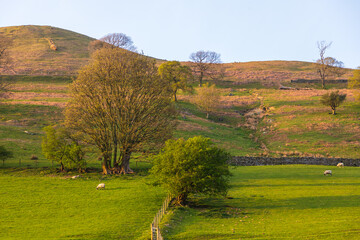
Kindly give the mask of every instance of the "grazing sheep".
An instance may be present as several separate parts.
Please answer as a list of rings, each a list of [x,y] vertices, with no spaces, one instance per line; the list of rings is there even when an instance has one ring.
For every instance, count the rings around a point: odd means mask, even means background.
[[[338,163],[337,166],[337,167],[342,168],[344,167],[344,163],[340,162],[342,163]]]
[[[330,170],[325,170],[324,173],[324,175],[331,175],[332,177],[332,171]]]
[[[80,178],[80,175],[76,175],[74,176],[70,177],[73,179]]]
[[[104,183],[100,183],[96,188],[97,190],[100,189],[105,189],[105,184]]]

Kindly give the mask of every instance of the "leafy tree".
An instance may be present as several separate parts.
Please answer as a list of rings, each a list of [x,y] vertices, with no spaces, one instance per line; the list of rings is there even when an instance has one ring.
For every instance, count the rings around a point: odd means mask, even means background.
[[[4,146],[0,146],[0,158],[3,162],[3,167],[4,165],[4,163],[6,159],[11,158],[13,157],[13,153],[10,151],[6,150]]]
[[[199,108],[203,109],[206,113],[206,118],[209,118],[209,113],[213,111],[217,108],[219,104],[220,98],[219,92],[214,84],[210,86],[208,82],[201,87],[197,88],[197,95],[194,96],[193,101],[194,103],[198,105]]]
[[[325,83],[326,79],[330,76],[340,76],[344,74],[343,67],[344,66],[342,62],[335,59],[336,58],[329,57],[325,57],[326,50],[330,47],[332,43],[327,44],[325,41],[320,41],[322,42],[317,42],[320,58],[316,61],[317,65],[317,72],[319,73],[322,85],[322,88],[325,89]]]
[[[188,84],[188,80],[192,79],[192,75],[191,70],[189,67],[185,66],[181,66],[180,62],[176,61],[170,61],[164,63],[160,65],[158,70],[159,74],[162,78],[170,83],[174,98],[175,103],[177,99],[176,95],[178,90],[181,89],[185,91],[191,91],[192,89],[190,85]]]
[[[201,136],[197,136],[186,140],[182,139],[174,140],[168,140],[159,154],[155,156],[151,173],[156,179],[156,181],[162,185],[172,194],[176,196],[176,202],[181,205],[186,202],[187,198],[191,194],[222,195],[226,195],[228,189],[229,178],[230,174],[227,163],[230,158],[229,154],[223,150],[215,147],[209,138],[205,138]]]
[[[332,110],[332,114],[335,115],[336,113],[336,108],[340,106],[340,105],[346,98],[346,94],[339,94],[339,92],[338,90],[336,91],[322,95],[321,100],[320,100],[322,104],[326,106],[330,106]]]
[[[348,87],[352,89],[360,89],[360,68],[359,66],[357,70],[356,68],[353,72],[353,76],[349,78],[348,83]]]
[[[171,100],[172,93],[168,82],[159,77],[158,70],[155,65],[155,61],[147,57],[118,48],[104,48],[95,52],[90,64],[82,69],[71,87],[71,99],[66,110],[66,126],[84,135],[84,140],[98,148],[102,155],[102,168],[104,174],[119,173],[132,173],[129,164],[132,153],[156,148],[164,143],[171,135],[176,123],[175,118],[176,112]]]
[[[59,128],[57,129],[53,126],[48,126],[44,128],[45,134],[42,141],[42,151],[45,156],[48,160],[58,162],[61,166],[60,170],[63,171],[67,168],[71,169],[76,167],[80,171],[86,166],[84,159],[85,154],[80,145],[73,139],[69,135],[64,128]]]
[[[215,66],[216,64],[221,63],[220,54],[210,51],[205,51],[201,50],[191,54],[190,58],[193,63],[193,69],[195,74],[198,75],[199,79],[199,86],[202,86],[202,83],[204,76],[214,72]]]

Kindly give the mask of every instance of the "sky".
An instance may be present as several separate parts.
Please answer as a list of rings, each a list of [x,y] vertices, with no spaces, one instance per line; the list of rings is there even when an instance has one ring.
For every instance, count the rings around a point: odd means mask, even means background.
[[[360,66],[360,0],[95,0],[0,0],[1,11],[0,18],[0,27],[24,25],[48,25],[74,31],[95,38],[100,38],[109,33],[123,33],[131,37],[138,50],[143,51],[145,55],[168,60],[188,61],[190,54],[199,50],[212,51],[220,53],[222,62],[238,62],[280,60],[295,60],[312,62],[319,58],[319,52],[316,45],[319,40],[333,43],[325,54],[343,62],[346,68],[355,68]]]

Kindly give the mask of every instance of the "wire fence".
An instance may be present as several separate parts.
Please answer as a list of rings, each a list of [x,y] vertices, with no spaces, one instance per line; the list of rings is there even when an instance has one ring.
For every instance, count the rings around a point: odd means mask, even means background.
[[[151,224],[151,240],[163,240],[160,229],[160,222],[166,211],[173,197],[169,194],[164,201],[161,208],[160,209],[155,216],[153,221]]]

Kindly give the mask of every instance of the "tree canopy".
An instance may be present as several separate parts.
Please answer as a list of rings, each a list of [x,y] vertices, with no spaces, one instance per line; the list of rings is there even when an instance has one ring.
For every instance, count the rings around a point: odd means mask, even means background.
[[[188,66],[183,66],[177,61],[169,61],[160,65],[158,70],[161,77],[162,78],[170,83],[173,94],[174,100],[176,103],[177,99],[177,91],[180,89],[184,91],[191,91],[192,89],[191,84],[190,86],[188,81],[192,79],[192,75],[191,70]]]
[[[199,86],[201,86],[203,82],[203,78],[211,72],[211,68],[212,70],[215,66],[215,64],[221,63],[220,54],[210,51],[205,51],[202,50],[195,52],[190,55],[190,59],[193,63],[193,67],[194,73],[198,76],[199,80]]]
[[[211,84],[207,83],[203,85],[203,86],[196,89],[197,93],[198,94],[194,96],[193,101],[198,107],[206,112],[206,118],[209,118],[209,113],[215,110],[219,105],[220,97],[219,92],[214,84],[210,85]]]
[[[161,184],[172,194],[176,197],[177,203],[181,204],[185,203],[189,194],[224,195],[227,193],[230,173],[228,167],[227,162],[230,158],[229,154],[223,150],[215,147],[209,138],[205,138],[201,136],[197,136],[186,140],[182,139],[174,140],[168,140],[159,154],[155,156],[151,173],[157,180]]]
[[[171,135],[176,123],[175,118],[176,112],[171,100],[172,93],[168,82],[159,77],[154,60],[141,55],[118,48],[104,48],[94,52],[92,62],[82,69],[71,87],[71,98],[66,113],[66,123],[68,127],[83,134],[84,140],[97,146],[102,156],[102,166],[104,174],[115,173],[132,173],[129,164],[132,152],[141,152],[161,146]]]
[[[335,115],[336,113],[336,108],[340,106],[340,105],[346,98],[346,94],[341,94],[340,95],[339,90],[336,91],[322,95],[321,100],[320,100],[322,104],[326,106],[330,106],[332,110],[332,114]]]

